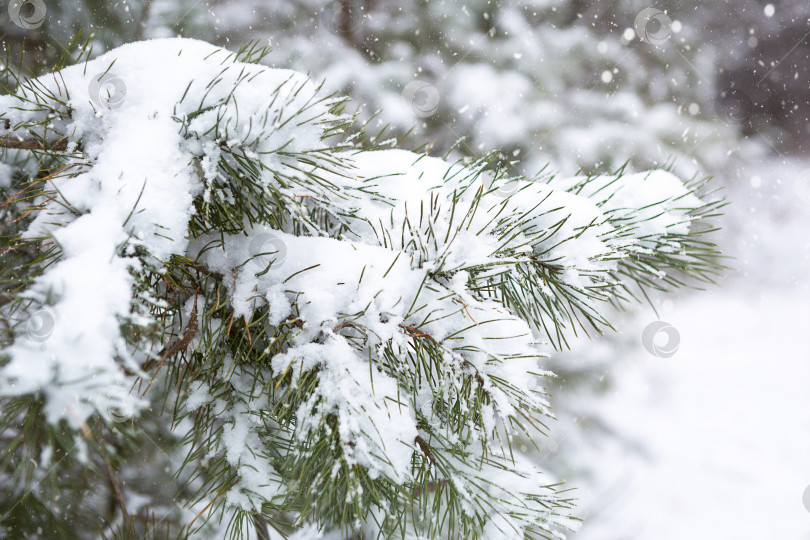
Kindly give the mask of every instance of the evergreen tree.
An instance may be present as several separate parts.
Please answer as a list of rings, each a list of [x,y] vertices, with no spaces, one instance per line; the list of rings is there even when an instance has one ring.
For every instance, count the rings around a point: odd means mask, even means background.
[[[36,79],[8,77],[0,105],[0,173],[2,240],[0,316],[0,525],[9,537],[247,537],[327,532],[335,538],[552,538],[575,526],[570,494],[536,467],[514,440],[547,436],[546,420],[553,417],[543,386],[545,358],[574,339],[611,329],[607,308],[633,300],[650,289],[668,290],[694,279],[708,281],[718,269],[714,246],[705,239],[720,205],[697,179],[683,182],[665,171],[559,178],[547,173],[519,177],[497,166],[495,155],[455,161],[399,150],[346,113],[346,100],[325,93],[302,74],[260,65],[267,50],[249,45],[233,54],[198,40],[166,39],[131,44]]]
[[[25,62],[39,72],[50,70],[62,46],[77,37],[88,39],[96,54],[141,37],[180,36],[203,39],[226,47],[255,38],[274,46],[272,63],[325,77],[329,89],[350,95],[364,105],[360,116],[366,121],[374,115],[398,136],[413,129],[420,143],[429,140],[440,153],[454,148],[453,156],[476,156],[493,148],[502,149],[502,162],[518,158],[521,172],[532,172],[550,161],[556,169],[608,173],[628,161],[632,171],[672,165],[683,176],[729,173],[762,149],[737,138],[737,127],[750,131],[747,121],[765,99],[737,80],[731,93],[729,79],[741,60],[728,55],[764,15],[755,1],[708,3],[685,0],[664,13],[661,9],[638,19],[651,9],[647,0],[554,1],[440,0],[425,2],[402,0],[302,0],[283,4],[238,0],[200,0],[189,4],[172,0],[128,0],[125,5],[90,0],[46,4],[47,14],[39,28],[26,30],[9,21],[1,25],[13,52],[18,55],[25,43]],[[770,39],[791,44],[777,55],[764,56],[765,63],[778,61],[803,33],[798,36],[773,34]],[[773,94],[767,101],[787,109],[793,102]],[[770,132],[760,121],[756,133]],[[750,74],[736,73],[738,79],[752,78]]]
[[[519,160],[518,170],[530,174],[550,162],[555,169],[605,174],[627,164],[634,171],[673,166],[679,174],[687,176],[733,170],[759,149],[737,138],[737,125],[725,107],[718,111],[715,103],[721,91],[717,66],[728,60],[728,34],[719,30],[710,34],[702,30],[729,18],[718,13],[727,6],[684,0],[658,19],[651,15],[637,19],[651,4],[645,0],[600,0],[592,3],[575,0],[514,1],[490,0],[303,0],[279,6],[247,0],[207,0],[191,6],[175,6],[171,0],[157,0],[147,26],[147,36],[179,35],[204,38],[224,46],[249,36],[267,41],[274,49],[273,62],[325,77],[329,88],[352,96],[362,102],[364,119],[379,112],[378,119],[400,135],[412,129],[420,141],[428,140],[442,153],[457,145],[453,155],[475,156],[494,148],[502,149],[502,161]]]

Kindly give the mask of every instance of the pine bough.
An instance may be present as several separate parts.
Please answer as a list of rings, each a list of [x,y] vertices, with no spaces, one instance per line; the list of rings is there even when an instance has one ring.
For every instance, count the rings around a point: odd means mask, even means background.
[[[498,538],[559,537],[572,525],[570,501],[513,441],[545,434],[544,418],[552,416],[542,387],[542,359],[577,335],[610,328],[605,312],[646,290],[679,287],[688,277],[708,281],[717,269],[714,247],[702,238],[721,203],[697,198],[703,183],[683,183],[667,172],[560,179],[545,173],[532,178],[511,177],[488,158],[457,163],[387,147],[345,114],[345,100],[324,94],[304,75],[259,64],[266,51],[249,46],[233,54],[198,41],[171,39],[135,43],[38,78],[19,80],[0,99],[2,258],[0,385],[3,407],[0,459],[0,523],[5,531],[73,536],[169,535],[168,524],[181,536],[224,534],[234,538],[296,533],[301,539],[325,530],[340,537]]]

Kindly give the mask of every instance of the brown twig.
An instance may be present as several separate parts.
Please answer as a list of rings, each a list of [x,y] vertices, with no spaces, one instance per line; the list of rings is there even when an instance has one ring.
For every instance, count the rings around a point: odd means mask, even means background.
[[[35,138],[20,139],[16,137],[0,137],[0,147],[11,149],[30,150],[41,150],[66,151],[69,143],[67,136],[54,142],[43,142]]]
[[[189,321],[180,338],[170,345],[161,353],[161,357],[154,375],[146,389],[142,395],[145,395],[154,382],[160,370],[167,359],[184,350],[189,344],[198,330],[197,315],[197,303],[198,295],[195,294],[193,307],[189,317]],[[150,369],[152,361],[151,359],[143,365],[143,369]]]
[[[256,530],[258,540],[271,540],[268,523],[260,513],[253,511],[251,513],[254,526]]]
[[[420,436],[415,437],[415,441],[424,455],[426,456],[431,465],[435,465],[435,458],[431,450]]]
[[[431,335],[425,332],[417,326],[402,323],[398,326],[409,332],[408,337],[416,337],[425,338],[436,346],[438,343]]]

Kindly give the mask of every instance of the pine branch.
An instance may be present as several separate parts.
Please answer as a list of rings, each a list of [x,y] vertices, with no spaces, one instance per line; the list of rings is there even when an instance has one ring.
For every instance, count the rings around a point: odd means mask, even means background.
[[[34,138],[19,138],[5,136],[7,137],[0,137],[0,147],[9,149],[32,150],[41,150],[61,152],[66,151],[68,147],[69,141],[67,137],[51,142],[43,142],[42,140]]]
[[[3,346],[0,373],[22,378],[30,393],[9,398],[13,418],[0,426],[25,448],[0,464],[0,471],[27,486],[45,437],[58,430],[45,400],[72,403],[81,423],[118,404],[105,391],[136,397],[131,420],[109,430],[117,438],[116,455],[101,455],[127,526],[131,525],[121,488],[128,461],[151,440],[177,440],[181,469],[171,472],[195,517],[183,530],[204,536],[204,527],[227,524],[227,537],[236,540],[248,529],[260,537],[311,523],[353,534],[376,529],[380,536],[481,537],[492,523],[518,538],[548,537],[567,519],[570,503],[511,445],[514,438],[547,429],[541,420],[551,415],[537,363],[578,335],[611,327],[603,308],[631,296],[629,285],[670,287],[710,273],[715,249],[689,227],[714,215],[719,206],[702,203],[671,174],[661,178],[663,191],[634,176],[563,179],[509,177],[493,156],[456,163],[400,151],[367,152],[351,146],[359,139],[340,99],[322,94],[306,77],[257,65],[267,49],[249,45],[234,53],[186,40],[152,40],[110,53],[168,89],[157,93],[146,117],[132,99],[109,111],[120,122],[99,120],[92,103],[64,96],[86,94],[84,72],[112,73],[110,60],[67,68],[66,76],[36,79],[3,99],[9,111],[0,147],[45,151],[24,153],[32,162],[13,170],[26,187],[10,189],[0,210],[9,218],[14,247],[0,272],[3,294],[13,297],[0,306]],[[56,154],[69,148],[66,139],[43,141],[69,129],[66,110],[87,119],[88,154]],[[31,357],[54,373],[71,373],[70,381],[24,376]],[[130,140],[127,114],[160,136]],[[93,300],[94,318],[64,297]],[[174,71],[195,74],[196,79],[179,81],[163,75]],[[74,432],[67,428],[60,448],[72,448]],[[171,154],[149,145],[171,141]],[[66,294],[56,294],[49,285],[65,282]],[[99,340],[99,347],[84,347],[87,334]],[[126,394],[148,380],[147,393]],[[86,468],[73,458],[74,475]],[[155,414],[139,414],[147,404]],[[621,198],[627,185],[634,196]]]

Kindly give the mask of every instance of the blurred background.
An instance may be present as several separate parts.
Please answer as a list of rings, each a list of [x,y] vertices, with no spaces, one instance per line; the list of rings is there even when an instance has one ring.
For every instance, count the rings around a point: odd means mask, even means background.
[[[181,35],[235,48],[253,40],[274,49],[264,63],[306,72],[332,90],[348,94],[371,132],[383,130],[406,147],[428,149],[433,155],[476,156],[499,148],[499,159],[519,173],[535,173],[544,169],[565,175],[669,168],[684,178],[712,176],[730,202],[715,238],[727,255],[730,269],[714,288],[658,298],[631,313],[616,314],[618,333],[580,344],[553,359],[552,369],[560,375],[551,389],[559,418],[537,456],[550,475],[573,486],[583,524],[575,539],[810,539],[810,174],[810,4],[805,0],[737,0],[649,2],[645,0],[406,1],[402,0],[125,0],[117,3],[99,0],[25,1],[17,18],[0,17],[3,53],[37,76],[50,70],[74,38],[90,39],[94,56],[129,41]]]

